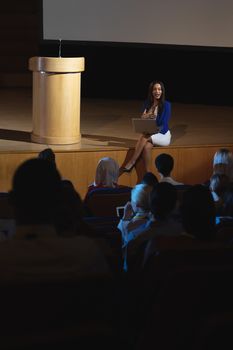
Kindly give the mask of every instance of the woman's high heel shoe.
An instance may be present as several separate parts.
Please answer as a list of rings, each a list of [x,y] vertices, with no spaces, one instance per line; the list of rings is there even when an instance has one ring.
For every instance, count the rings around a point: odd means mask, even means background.
[[[131,171],[135,165],[135,163],[130,163],[128,164],[124,167],[123,167],[120,169],[124,172],[131,172]]]

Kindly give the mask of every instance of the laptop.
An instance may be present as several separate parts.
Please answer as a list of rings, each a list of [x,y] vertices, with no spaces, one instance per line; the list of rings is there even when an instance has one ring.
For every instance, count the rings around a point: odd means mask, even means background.
[[[154,119],[148,119],[136,118],[132,118],[132,122],[134,131],[137,133],[153,134],[157,132],[158,132],[158,128]]]

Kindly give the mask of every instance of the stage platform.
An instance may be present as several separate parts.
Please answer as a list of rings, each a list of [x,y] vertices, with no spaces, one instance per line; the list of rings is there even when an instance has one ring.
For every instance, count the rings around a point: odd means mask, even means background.
[[[109,156],[115,158],[121,166],[127,161],[138,137],[132,129],[131,118],[140,116],[143,101],[135,100],[118,100],[88,99],[82,98],[81,103],[81,115],[80,126],[82,137],[81,144],[65,145],[52,145],[51,148],[55,151],[58,167],[63,177],[71,179],[82,197],[85,195],[87,187],[93,180],[97,161],[104,156]],[[151,169],[155,174],[154,159],[159,153],[164,152],[170,153],[175,159],[174,177],[178,180],[185,183],[196,183],[204,181],[210,176],[212,168],[212,158],[216,150],[223,147],[233,150],[233,107],[225,106],[210,106],[172,103],[172,117],[170,123],[172,141],[170,147],[154,147],[152,156]],[[30,139],[30,135],[32,128],[32,89],[0,89],[0,191],[8,191],[11,187],[12,176],[16,168],[23,160],[37,156],[38,152],[51,145],[33,143]],[[135,169],[129,174],[123,174],[120,178],[119,183],[133,186],[140,180],[143,174],[143,165],[140,161]]]

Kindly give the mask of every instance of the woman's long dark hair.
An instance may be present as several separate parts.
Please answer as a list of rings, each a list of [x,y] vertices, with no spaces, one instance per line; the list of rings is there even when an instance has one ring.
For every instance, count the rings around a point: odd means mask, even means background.
[[[148,90],[148,95],[147,102],[148,100],[148,105],[147,109],[149,110],[152,105],[153,105],[154,101],[153,94],[152,95],[153,88],[155,84],[159,84],[161,87],[162,93],[160,98],[158,102],[158,114],[161,115],[163,109],[165,98],[165,87],[163,83],[164,82],[158,81],[160,80],[155,80],[150,83]]]

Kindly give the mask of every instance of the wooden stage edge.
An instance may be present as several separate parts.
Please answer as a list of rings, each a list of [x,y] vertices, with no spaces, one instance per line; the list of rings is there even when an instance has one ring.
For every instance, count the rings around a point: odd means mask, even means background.
[[[233,152],[233,144],[218,144],[214,145],[179,146],[159,147],[154,147],[152,151],[151,170],[158,177],[154,164],[154,160],[159,153],[167,153],[173,156],[175,164],[172,174],[174,178],[178,181],[188,184],[202,183],[208,179],[212,173],[212,162],[214,154],[219,148],[227,148]],[[82,198],[84,198],[88,185],[93,182],[96,167],[100,158],[108,156],[114,158],[120,165],[124,164],[133,152],[133,148],[117,149],[105,149],[102,147],[97,149],[87,150],[82,149],[78,150],[55,150],[57,166],[62,177],[71,180]],[[0,151],[0,191],[7,191],[11,189],[11,184],[14,172],[19,165],[25,160],[37,156],[38,151],[26,150],[14,150],[7,151]],[[144,173],[142,161],[140,159],[131,173],[123,173],[119,179],[119,183],[124,185],[133,186],[140,181]]]

